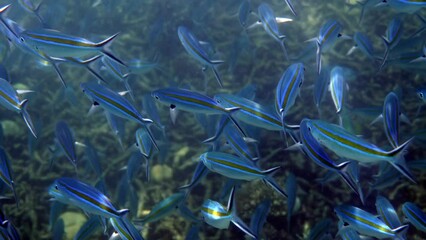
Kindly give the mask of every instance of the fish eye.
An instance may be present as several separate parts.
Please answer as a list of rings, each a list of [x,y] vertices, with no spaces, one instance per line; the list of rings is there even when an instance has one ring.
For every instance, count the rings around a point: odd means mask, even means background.
[[[20,37],[20,41],[23,42],[25,42],[25,39],[22,37]]]
[[[299,87],[301,87],[303,83],[303,82],[302,80],[299,84]]]
[[[308,127],[308,131],[311,132],[311,127]]]
[[[154,95],[154,98],[158,100],[159,100],[159,99],[158,95]]]
[[[424,97],[424,96],[423,92],[419,92],[418,95],[422,100]]]
[[[59,190],[57,185],[55,185],[55,189],[58,190]]]

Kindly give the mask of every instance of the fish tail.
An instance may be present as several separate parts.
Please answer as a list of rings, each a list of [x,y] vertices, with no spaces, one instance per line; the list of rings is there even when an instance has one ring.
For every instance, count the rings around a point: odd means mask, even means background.
[[[95,44],[95,46],[101,48],[101,52],[112,59],[116,61],[124,66],[128,66],[126,64],[114,55],[110,49],[110,46],[113,41],[119,34],[120,33],[115,33],[115,34],[109,37],[102,41]]]
[[[28,99],[24,99],[20,104],[21,111],[20,112],[20,113],[26,124],[29,129],[35,138],[37,138],[36,131],[31,119],[30,115],[28,113],[26,108],[27,108]]]
[[[221,88],[223,88],[223,84],[220,76],[215,66],[213,65],[210,66],[214,74],[217,81]]]
[[[120,209],[122,210],[118,210],[117,212],[120,217],[123,217],[127,215],[129,211],[129,209]]]
[[[354,192],[358,195],[363,205],[365,205],[365,199],[363,194],[362,189],[353,179],[347,171],[350,161],[348,161],[338,165],[339,172],[338,170],[338,172],[344,181],[351,189]]]
[[[286,38],[286,36],[284,35],[282,35],[278,38],[280,39],[280,43],[281,47],[283,50],[286,61],[287,60],[289,59],[288,56],[288,54],[285,46],[285,42],[284,42]]]
[[[132,90],[128,82],[128,74],[125,74],[123,77],[123,82],[127,91],[128,91],[132,100],[135,101],[134,95]]]
[[[321,71],[321,52],[322,50],[321,45],[318,39],[316,39],[315,43],[316,43],[317,48],[316,57],[317,71],[318,75]]]
[[[273,176],[277,171],[281,169],[280,165],[276,167],[264,171],[261,173],[265,174],[265,176],[263,180],[266,183],[270,186],[281,195],[287,198],[288,197],[287,193],[283,190],[273,178]]]
[[[386,48],[385,51],[382,62],[380,66],[378,71],[380,71],[384,66],[388,57],[390,49],[390,44],[388,40],[384,37],[382,35],[382,39],[384,43]]]
[[[203,143],[208,143],[216,141],[219,136],[220,136],[223,131],[224,127],[228,124],[230,118],[229,117],[224,115],[220,120],[218,126],[216,127],[218,127],[216,131],[215,135],[203,141]]]
[[[390,150],[387,154],[394,160],[389,161],[390,164],[411,181],[416,184],[416,180],[407,166],[404,157],[405,152],[406,154],[406,149],[410,144],[413,139],[414,138],[411,138],[396,148],[391,151]]]
[[[252,238],[254,239],[258,239],[258,238],[254,232],[236,215],[235,214],[232,218],[231,222],[246,234]]]
[[[246,137],[247,137],[247,135],[243,129],[232,115],[234,113],[241,109],[238,107],[232,107],[230,108],[225,108],[226,112],[228,113],[228,117],[238,129],[243,136]]]
[[[297,16],[296,12],[292,3],[290,0],[285,0],[286,3],[289,8],[294,15]]]
[[[407,230],[408,230],[409,225],[404,225],[397,227],[391,230],[396,234],[396,238],[394,239],[398,239],[401,240],[406,239],[405,235]]]

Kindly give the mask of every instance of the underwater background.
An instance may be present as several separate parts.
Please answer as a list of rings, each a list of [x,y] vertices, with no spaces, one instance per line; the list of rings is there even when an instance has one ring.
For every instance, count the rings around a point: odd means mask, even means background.
[[[129,83],[135,97],[134,104],[144,115],[143,101],[155,90],[167,87],[187,88],[212,96],[219,93],[237,94],[243,88],[250,92],[256,102],[274,109],[276,87],[283,73],[291,63],[304,62],[305,75],[300,94],[285,120],[291,124],[299,124],[303,118],[320,119],[338,124],[338,117],[328,90],[324,96],[320,116],[313,100],[313,86],[318,77],[315,57],[317,48],[306,40],[316,37],[322,25],[329,19],[336,19],[342,26],[342,35],[351,36],[358,31],[368,36],[372,42],[377,55],[383,56],[385,47],[380,37],[385,34],[388,23],[399,13],[390,7],[368,9],[360,22],[361,6],[354,1],[333,0],[329,1],[303,0],[293,1],[298,16],[293,15],[283,0],[264,1],[271,6],[276,16],[292,18],[292,22],[280,24],[280,30],[286,37],[285,43],[290,60],[285,59],[280,45],[259,26],[244,30],[237,19],[241,1],[213,0],[125,0],[121,1],[105,0],[83,1],[43,0],[38,12],[49,28],[98,42],[115,33],[120,33],[110,46],[114,54],[126,63],[137,58],[148,66],[136,68],[128,77]],[[51,209],[54,203],[48,193],[49,186],[59,177],[75,177],[94,186],[99,179],[91,166],[86,148],[89,143],[97,153],[106,189],[106,194],[118,209],[129,208],[128,219],[139,219],[148,214],[155,204],[179,191],[179,187],[189,183],[202,153],[211,150],[211,145],[201,142],[214,134],[217,116],[179,112],[175,125],[169,118],[169,106],[155,103],[166,135],[164,139],[160,130],[153,130],[158,139],[159,148],[150,159],[150,181],[146,180],[143,156],[135,154],[135,132],[141,125],[124,119],[124,132],[119,137],[113,133],[104,114],[100,111],[88,115],[91,104],[79,87],[80,83],[97,79],[84,68],[70,64],[61,64],[60,68],[68,88],[63,86],[51,65],[12,47],[5,37],[0,43],[1,63],[15,89],[26,89],[35,91],[24,96],[29,100],[28,109],[38,133],[35,139],[19,115],[4,108],[0,109],[1,136],[0,143],[9,156],[19,205],[3,204],[3,211],[16,227],[22,239],[72,239],[88,217],[77,207],[65,206],[58,217],[64,220],[64,232],[54,237]],[[326,218],[332,219],[327,231],[334,237],[338,230],[338,220],[333,208],[344,203],[375,213],[375,198],[379,194],[389,199],[402,219],[402,204],[408,201],[416,204],[426,212],[425,167],[413,169],[417,185],[402,176],[388,186],[372,190],[363,205],[357,196],[340,180],[320,183],[327,171],[318,166],[300,151],[286,150],[287,146],[280,132],[246,127],[252,139],[256,139],[261,169],[282,166],[273,178],[284,188],[290,172],[295,175],[297,184],[296,201],[289,227],[288,220],[287,200],[260,181],[242,182],[237,189],[235,198],[238,215],[247,224],[259,203],[268,198],[272,203],[259,239],[308,239],[309,232],[315,224]],[[390,91],[397,92],[404,112],[412,124],[401,123],[400,130],[401,143],[415,136],[405,156],[407,162],[426,159],[426,109],[415,114],[422,103],[415,91],[425,86],[426,62],[412,66],[398,62],[384,66],[379,72],[380,62],[370,59],[358,51],[347,55],[354,42],[348,38],[339,40],[322,57],[322,67],[330,69],[335,66],[343,66],[348,86],[344,103],[348,109],[342,117],[345,128],[384,149],[391,150],[381,123],[369,125],[381,112],[384,99]],[[187,194],[186,205],[198,217],[203,200],[212,199],[226,206],[230,190],[227,178],[211,172]],[[211,70],[202,71],[202,65],[187,53],[178,38],[177,28],[185,25],[198,39],[210,43],[213,58],[225,61],[217,67],[223,82],[223,88],[219,87]],[[182,218],[177,212],[158,221],[145,224],[141,232],[145,239],[185,239],[193,223]],[[55,154],[55,125],[60,120],[65,121],[73,132],[74,139],[87,146],[77,146],[77,177],[74,167],[65,156]],[[415,14],[403,14],[404,34],[394,52],[418,51],[420,57],[426,37],[426,31],[411,37],[423,24]],[[17,1],[0,1],[1,6],[12,3],[6,16],[27,29],[38,29],[42,26],[36,17],[22,8]],[[225,229],[217,229],[202,223],[198,231],[199,239],[242,239],[246,237],[235,225]],[[360,178],[365,195],[372,188],[373,176],[379,173],[378,164],[360,167]],[[100,74],[108,81],[108,87],[117,91],[126,91],[122,83],[112,78],[107,72],[100,70]],[[426,239],[426,233],[409,226],[406,239]],[[87,239],[108,239],[112,228],[105,235],[101,226]],[[124,177],[129,172],[128,164],[132,158],[140,159],[131,168],[136,175],[128,183]],[[2,195],[14,197],[9,187],[3,184]],[[261,1],[251,0],[251,10],[256,13]],[[259,20],[254,13],[248,17],[249,26]],[[416,13],[426,17],[425,8]],[[226,146],[223,151],[233,153]]]

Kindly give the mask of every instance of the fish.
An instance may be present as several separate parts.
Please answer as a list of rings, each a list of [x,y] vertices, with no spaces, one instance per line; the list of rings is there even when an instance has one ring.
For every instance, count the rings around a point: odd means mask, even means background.
[[[260,237],[262,232],[263,226],[266,222],[271,206],[271,200],[267,199],[265,199],[257,206],[253,214],[252,215],[250,223],[250,228],[253,232],[255,236]]]
[[[122,119],[111,113],[107,111],[105,111],[105,115],[108,123],[114,135],[116,136],[117,140],[118,141],[121,148],[124,149],[123,143],[123,139],[125,135],[125,123]]]
[[[412,225],[417,229],[423,232],[426,232],[426,214],[415,204],[411,202],[405,202],[402,206],[402,210],[405,216]]]
[[[281,78],[277,86],[275,95],[276,101],[276,107],[277,113],[281,116],[281,120],[284,131],[284,135],[286,135],[285,130],[285,119],[290,109],[295,103],[296,99],[300,94],[300,90],[304,80],[304,72],[305,72],[303,63],[296,63],[289,66],[284,73]]]
[[[324,68],[318,76],[316,80],[315,81],[313,90],[314,92],[313,97],[314,95],[314,102],[320,116],[321,116],[321,113],[320,106],[322,102],[326,92],[329,88],[330,76],[330,71],[328,68]]]
[[[353,37],[355,44],[348,52],[347,55],[349,55],[356,49],[358,49],[365,55],[369,58],[371,59],[375,59],[374,58],[375,51],[372,43],[368,36],[360,32],[356,32]]]
[[[194,113],[200,113],[210,115],[216,115],[225,114],[234,124],[238,128],[241,133],[245,133],[244,132],[232,115],[240,109],[237,107],[231,107],[229,108],[223,107],[214,99],[202,94],[197,92],[179,88],[168,87],[170,88],[164,88],[153,91],[151,94],[155,99],[161,103],[169,105],[172,119],[176,118],[176,110],[182,110]]]
[[[82,90],[85,94],[92,102],[94,106],[99,106],[103,108],[107,111],[119,117],[133,121],[139,123],[146,128],[149,133],[150,138],[154,146],[157,150],[159,149],[154,137],[149,129],[147,125],[153,122],[151,119],[143,118],[134,105],[132,104],[125,98],[119,94],[104,86],[93,82],[87,82],[85,83],[81,83],[80,86]]]
[[[27,30],[23,32],[20,38],[21,42],[38,52],[42,52],[51,57],[83,57],[90,54],[94,55],[101,53],[107,56],[125,66],[127,65],[118,58],[110,51],[109,47],[113,41],[118,36],[118,32],[100,42],[93,42],[87,39],[66,34],[56,30],[50,29],[41,29],[39,30]]]
[[[201,208],[201,212],[204,220],[209,225],[219,229],[228,229],[231,222],[246,234],[252,238],[257,239],[257,237],[247,225],[238,217],[236,213],[235,196],[235,187],[233,187],[231,191],[227,207],[224,206],[218,202],[209,199],[204,202]]]
[[[26,11],[35,15],[40,22],[41,24],[42,22],[43,26],[47,26],[43,19],[40,15],[39,13],[42,2],[37,5],[36,5],[30,0],[18,0],[19,5]]]
[[[117,232],[118,232],[121,237],[122,240],[142,240],[144,239],[140,233],[140,231],[132,224],[130,220],[128,220],[126,216],[121,218],[110,218],[109,221],[115,230]]]
[[[249,16],[252,11],[251,9],[251,5],[250,0],[242,0],[238,10],[238,19],[241,26],[245,29],[247,28],[247,21]]]
[[[190,183],[183,186],[179,187],[179,189],[190,189],[194,187],[197,184],[209,173],[209,170],[201,161],[197,163],[197,166],[193,174],[193,176]]]
[[[410,63],[415,63],[426,62],[426,44],[423,48],[422,53],[422,55],[410,61]]]
[[[63,219],[59,219],[55,224],[52,233],[52,239],[55,240],[59,240],[63,239],[63,238],[65,234],[65,228]]]
[[[130,211],[128,209],[124,209],[118,210],[114,207],[109,198],[101,192],[95,188],[85,183],[78,180],[71,178],[63,177],[55,180],[53,184],[49,188],[49,195],[58,201],[67,204],[73,205],[80,208],[86,212],[103,217],[108,218],[112,217],[117,218],[122,217]]]
[[[297,15],[297,14],[293,5],[291,1],[292,0],[284,0],[287,5],[291,11],[296,17]]]
[[[391,145],[395,148],[399,146],[399,131],[400,121],[402,118],[404,122],[409,122],[408,118],[404,115],[403,115],[401,111],[400,102],[398,96],[394,92],[390,92],[386,97],[384,102],[382,114],[377,117],[370,125],[378,121],[383,120],[384,128],[387,138]]]
[[[0,147],[0,179],[9,187],[10,187],[14,195],[15,202],[17,207],[19,207],[19,200],[15,190],[15,184],[12,175],[13,175],[11,166],[10,161],[3,147]]]
[[[194,58],[203,64],[207,66],[212,70],[219,85],[223,88],[223,84],[219,74],[216,68],[217,65],[224,63],[224,60],[212,60],[207,52],[200,43],[198,39],[189,31],[189,29],[184,26],[178,26],[178,35],[181,43],[187,52]]]
[[[336,110],[338,114],[342,111],[344,103],[345,89],[346,82],[344,76],[343,77],[344,71],[342,67],[336,66],[331,70],[330,77],[330,81],[329,90],[331,94]]]
[[[239,157],[254,161],[257,161],[258,159],[252,152],[245,139],[243,135],[235,129],[229,125],[226,125],[224,131],[225,137],[228,144],[234,151]]]
[[[287,229],[290,230],[291,222],[291,216],[292,216],[296,201],[297,186],[296,177],[291,171],[286,180],[285,188],[287,195],[288,193],[287,204]]]
[[[406,165],[404,157],[405,151],[412,140],[412,138],[403,143],[399,147],[389,151],[385,151],[361,138],[356,136],[339,126],[319,120],[310,120],[310,130],[313,137],[322,145],[341,157],[354,160],[363,163],[378,163],[384,161],[389,163],[412,182],[416,184],[416,182],[412,174]]]
[[[379,7],[388,5],[393,9],[398,12],[405,13],[413,14],[414,13],[425,7],[426,7],[426,1],[424,0],[384,0],[386,1],[381,1],[381,3],[377,4],[376,7]]]
[[[61,120],[57,122],[55,129],[56,142],[57,142],[63,153],[68,159],[72,164],[77,172],[77,155],[75,147],[75,141],[72,133],[67,123],[66,122]]]
[[[288,54],[285,45],[284,41],[286,38],[286,36],[281,34],[279,30],[276,18],[274,13],[270,5],[266,3],[261,3],[258,8],[258,15],[259,19],[263,26],[266,32],[271,36],[277,41],[279,42],[284,53],[285,59],[288,59]]]
[[[84,140],[84,144],[85,148],[84,150],[85,156],[90,164],[91,167],[95,173],[98,178],[98,179],[102,179],[103,175],[103,173],[100,162],[99,156],[97,151],[90,141],[89,138],[85,138]]]
[[[350,226],[347,227],[354,229],[359,233],[363,235],[374,237],[381,239],[388,238],[398,238],[404,231],[409,225],[404,225],[397,228],[392,229],[381,220],[372,214],[365,211],[359,208],[353,206],[347,205],[340,205],[336,207],[335,206],[334,210],[339,219]]]
[[[1,105],[7,109],[10,110],[14,111],[19,113],[24,120],[28,128],[31,132],[33,136],[37,138],[36,131],[31,119],[30,115],[28,114],[27,109],[28,99],[25,99],[21,101],[19,97],[18,98],[18,93],[9,82],[5,80],[0,78],[0,105]]]
[[[384,55],[382,59],[382,62],[380,66],[379,71],[382,69],[386,62],[390,51],[394,48],[395,48],[401,39],[403,30],[403,23],[400,17],[394,17],[388,25],[385,36],[382,36],[382,39],[385,45],[385,51]]]
[[[84,240],[91,239],[92,235],[97,229],[101,227],[100,220],[99,222],[99,217],[95,215],[93,215],[83,224],[75,235],[74,238],[74,240]]]
[[[282,196],[287,198],[287,194],[285,192],[275,181],[272,177],[273,174],[281,168],[280,166],[271,168],[267,170],[262,170],[253,163],[252,161],[237,157],[233,155],[225,153],[219,152],[207,152],[202,154],[199,158],[207,168],[211,171],[232,179],[243,180],[247,181],[258,180],[256,179],[262,180],[269,185]]]
[[[118,62],[106,56],[102,56],[101,59],[102,65],[101,69],[105,69],[113,78],[121,82],[123,82],[126,89],[130,96],[133,101],[135,100],[133,92],[128,82],[128,77],[130,73],[130,71]]]
[[[153,144],[151,140],[150,139],[149,134],[145,128],[139,128],[136,132],[135,134],[136,138],[136,145],[138,148],[140,152],[144,157],[146,161],[146,173],[147,179],[149,182],[150,178],[150,168],[149,161],[152,155],[153,151]]]
[[[186,219],[195,223],[199,222],[199,219],[184,205],[185,199],[186,201],[186,196],[185,192],[180,192],[173,194],[165,199],[156,204],[151,210],[149,214],[141,219],[135,219],[134,222],[143,225],[151,222],[155,222],[168,216],[172,214],[176,210],[178,210],[182,217]]]
[[[381,220],[388,226],[392,229],[402,226],[402,224],[398,216],[396,211],[388,199],[382,196],[378,195],[376,199],[376,204],[375,202],[377,212],[379,215]]]
[[[219,103],[222,106],[228,108],[240,108],[234,115],[236,119],[249,125],[273,131],[283,131],[282,123],[279,117],[275,111],[271,111],[265,107],[255,102],[242,97],[237,96],[229,94],[216,94],[214,97],[215,101]]]
[[[202,227],[198,224],[193,224],[190,229],[189,229],[185,238],[185,240],[200,240],[199,233],[200,227]]]
[[[341,24],[337,21],[333,19],[331,19],[324,23],[320,29],[318,37],[312,39],[307,41],[315,41],[317,48],[316,57],[317,71],[318,75],[321,71],[321,54],[325,51],[326,51],[334,45],[338,38],[339,38],[343,35],[339,32],[341,32],[342,28]]]
[[[328,237],[330,234],[330,226],[332,223],[331,219],[327,218],[324,218],[315,224],[311,229],[307,238],[309,240],[329,239]]]

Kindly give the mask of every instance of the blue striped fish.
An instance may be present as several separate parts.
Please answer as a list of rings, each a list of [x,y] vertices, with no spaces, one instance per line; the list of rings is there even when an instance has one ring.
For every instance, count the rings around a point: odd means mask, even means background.
[[[0,179],[9,187],[10,187],[13,192],[15,200],[17,207],[19,206],[19,202],[15,189],[15,187],[12,175],[12,170],[10,162],[8,157],[3,147],[0,147]]]
[[[20,41],[38,52],[42,52],[51,57],[83,57],[87,55],[97,55],[99,52],[111,58],[125,66],[125,64],[110,51],[109,46],[118,35],[117,33],[100,42],[96,43],[81,37],[77,37],[60,32],[56,30],[48,29],[39,29],[41,30],[28,31],[24,31],[21,36]]]
[[[403,23],[399,16],[392,19],[387,28],[385,36],[381,36],[386,48],[385,51],[379,70],[381,70],[385,64],[389,55],[390,50],[392,50],[399,42],[402,36],[403,27]]]
[[[406,177],[413,182],[415,182],[414,178],[406,165],[404,157],[405,150],[409,145],[412,139],[410,139],[396,148],[390,151],[385,151],[370,143],[363,139],[356,136],[339,126],[321,121],[322,120],[311,120],[310,122],[311,132],[315,139],[337,155],[344,158],[356,160],[356,161],[366,163],[377,163],[383,161],[388,162]]]
[[[132,224],[130,220],[128,220],[126,216],[121,218],[110,218],[109,220],[111,224],[115,230],[120,236],[122,240],[143,240],[143,238],[138,229]]]
[[[335,105],[336,111],[339,114],[342,110],[344,102],[345,92],[346,83],[345,82],[344,75],[343,77],[344,71],[342,67],[336,66],[331,70],[330,77],[329,91],[330,91],[334,105]]]
[[[74,205],[80,208],[86,212],[101,216],[106,218],[110,218],[112,217],[116,218],[124,216],[129,210],[126,209],[118,210],[113,206],[109,198],[107,197],[101,192],[95,188],[87,184],[77,180],[70,178],[63,177],[56,179],[49,189],[49,195],[56,200],[66,204]]]
[[[337,164],[330,158],[326,152],[318,142],[313,136],[311,132],[312,127],[311,124],[311,120],[307,119],[303,119],[300,124],[300,138],[303,152],[312,160],[318,165],[328,170],[339,174],[348,186],[359,196],[361,201],[364,203],[363,195],[362,190],[358,188],[355,182],[348,173],[348,167],[349,161],[347,161]]]
[[[247,124],[269,130],[274,131],[280,131],[283,129],[282,124],[279,117],[276,113],[255,102],[242,97],[235,96],[230,94],[217,94],[214,98],[218,103],[224,107],[229,108],[239,108],[239,110],[234,114],[235,118]]]
[[[56,125],[55,130],[56,141],[64,154],[72,164],[77,172],[77,155],[75,147],[75,141],[72,133],[67,123],[63,121],[59,121]]]
[[[226,140],[229,145],[239,157],[254,161],[254,160],[258,160],[257,158],[252,152],[246,141],[241,133],[234,128],[232,127],[229,124],[225,126],[224,131],[225,136]]]
[[[20,114],[24,120],[28,128],[34,136],[35,137],[37,137],[36,134],[35,128],[33,124],[30,116],[27,111],[27,105],[28,101],[29,100],[25,99],[21,101],[20,100],[17,92],[8,81],[5,80],[0,78],[0,105],[1,105],[7,109],[10,110],[20,113]]]
[[[283,125],[284,127],[284,119],[291,107],[293,106],[298,95],[300,95],[300,89],[303,83],[304,79],[304,71],[305,71],[303,63],[296,63],[289,66],[284,73],[281,78],[277,86],[276,91],[276,106],[277,110],[280,114],[282,119]]]
[[[388,0],[384,1],[380,2],[382,3],[375,5],[378,6],[383,6],[388,5],[398,12],[413,14],[414,13],[425,7],[426,7],[426,1],[424,0]]]
[[[402,225],[400,220],[394,208],[387,198],[384,197],[379,195],[376,199],[376,204],[375,202],[377,212],[379,215],[381,220],[388,226],[393,229],[401,226]]]
[[[333,19],[329,19],[321,28],[318,37],[313,39],[316,43],[317,47],[316,58],[317,68],[317,72],[320,73],[321,71],[321,54],[325,51],[326,51],[333,46],[337,39],[342,36],[340,32],[341,32],[342,27],[340,23]]]
[[[279,42],[283,50],[286,59],[288,59],[288,56],[284,41],[286,37],[286,36],[280,33],[275,15],[272,9],[269,4],[265,3],[261,3],[258,8],[258,16],[266,32],[271,36],[277,41]]]
[[[172,214],[176,210],[178,210],[182,217],[193,222],[197,222],[200,220],[194,216],[192,212],[184,205],[186,198],[186,194],[183,192],[179,192],[170,196],[156,204],[151,210],[149,214],[141,219],[136,220],[134,221],[142,224],[142,225],[150,222],[154,222],[164,218]]]
[[[123,118],[142,124],[147,130],[149,134],[151,140],[156,148],[158,149],[155,139],[152,134],[147,125],[152,123],[152,119],[143,118],[134,105],[130,103],[127,99],[117,93],[106,87],[102,85],[92,82],[88,82],[86,83],[81,83],[80,86],[83,91],[92,102],[94,106],[100,106],[110,113],[122,118]]]
[[[349,227],[355,230],[359,233],[363,235],[374,237],[381,239],[386,238],[398,238],[404,231],[409,225],[404,225],[397,228],[392,229],[382,221],[378,218],[372,214],[365,211],[359,208],[347,205],[341,205],[334,208],[335,212],[340,220],[349,225]]]
[[[370,40],[366,35],[360,32],[356,32],[353,37],[355,44],[348,52],[347,55],[349,55],[356,49],[358,49],[369,58],[372,59],[374,58],[374,48],[371,41]]]
[[[207,224],[219,229],[228,229],[231,222],[235,225],[246,234],[255,239],[257,239],[257,237],[247,225],[238,217],[236,213],[235,198],[235,187],[233,187],[231,191],[227,207],[224,206],[218,202],[209,199],[204,202],[201,208],[201,212],[204,220]]]
[[[149,133],[146,128],[140,128],[136,131],[135,135],[136,139],[136,145],[138,148],[140,152],[145,158],[146,162],[145,167],[146,177],[149,182],[150,178],[150,166],[149,162],[153,152],[153,144],[151,140],[150,141]]]
[[[320,116],[321,118],[320,104],[321,104],[326,93],[329,87],[330,75],[330,71],[328,68],[324,68],[318,76],[314,84],[314,95],[313,93],[314,98],[314,102]]]
[[[426,215],[416,204],[409,202],[407,202],[403,204],[402,209],[403,212],[406,217],[411,224],[417,229],[421,231],[426,232]]]
[[[217,81],[222,88],[223,84],[218,72],[216,68],[216,64],[217,66],[225,61],[219,60],[212,60],[207,52],[200,43],[198,39],[185,27],[183,26],[179,26],[178,29],[178,35],[181,43],[185,49],[190,55],[203,64],[209,66],[212,70],[215,76]]]
[[[103,65],[104,66],[100,69],[105,69],[112,77],[121,82],[123,82],[126,89],[130,95],[132,99],[133,101],[134,99],[134,95],[132,90],[128,82],[128,77],[130,73],[129,73],[128,69],[123,66],[118,62],[108,57],[104,56],[102,56],[101,61]]]
[[[243,0],[240,5],[239,8],[238,13],[238,17],[240,25],[245,29],[247,28],[247,21],[249,16],[251,12],[251,7],[250,0]]]
[[[250,181],[258,179],[262,180],[272,187],[276,191],[282,196],[287,197],[287,195],[275,181],[271,176],[282,167],[276,167],[266,170],[261,170],[250,160],[243,159],[230,154],[218,152],[206,152],[200,156],[200,159],[204,164],[210,171],[218,173],[226,177],[233,179]]]

